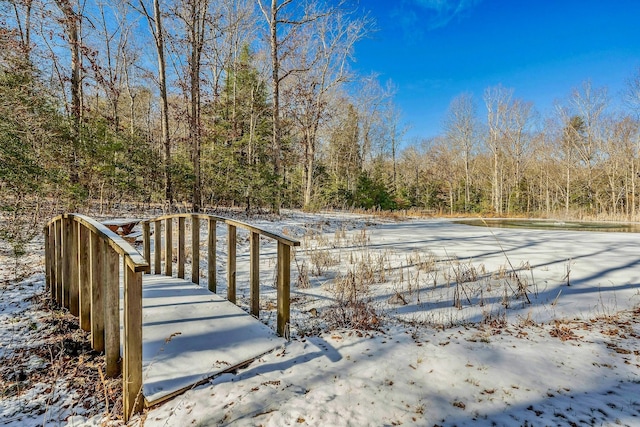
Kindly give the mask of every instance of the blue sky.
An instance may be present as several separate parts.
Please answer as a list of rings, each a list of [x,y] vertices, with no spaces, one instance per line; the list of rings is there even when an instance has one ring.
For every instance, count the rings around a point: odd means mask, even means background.
[[[356,46],[354,67],[360,74],[379,73],[381,82],[391,79],[398,89],[395,101],[411,128],[404,139],[410,140],[438,135],[441,131],[441,124],[451,99],[463,92],[472,92],[476,100],[479,115],[484,116],[482,96],[485,88],[499,84],[515,89],[515,96],[532,102],[543,116],[552,112],[554,101],[566,99],[573,88],[590,79],[594,87],[608,86],[610,97],[617,97],[628,79],[640,68],[640,0],[360,0],[360,5],[371,12],[377,23],[378,31]]]

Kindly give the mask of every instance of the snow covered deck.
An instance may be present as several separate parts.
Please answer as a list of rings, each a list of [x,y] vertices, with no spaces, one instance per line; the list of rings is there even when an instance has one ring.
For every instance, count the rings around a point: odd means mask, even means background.
[[[237,306],[202,287],[182,279],[158,275],[143,275],[143,393],[146,405],[150,406],[168,399],[218,374],[229,371],[283,345],[285,341],[269,328]]]

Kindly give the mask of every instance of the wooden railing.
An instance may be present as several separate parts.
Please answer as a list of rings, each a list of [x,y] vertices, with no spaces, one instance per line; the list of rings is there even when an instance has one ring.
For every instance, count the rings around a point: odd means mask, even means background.
[[[150,266],[153,252],[153,270],[155,274],[173,275],[174,223],[177,219],[177,277],[185,278],[186,244],[186,219],[191,222],[191,252],[192,264],[191,282],[200,283],[200,220],[207,223],[207,273],[208,289],[212,292],[217,292],[216,261],[216,229],[218,223],[226,224],[227,230],[227,299],[236,304],[236,264],[237,228],[246,229],[249,233],[249,257],[250,313],[259,318],[260,306],[259,284],[260,244],[260,235],[277,241],[277,333],[282,336],[288,336],[290,309],[290,279],[291,247],[300,245],[299,241],[239,221],[217,216],[201,214],[173,214],[159,217],[143,222],[144,257]],[[151,249],[151,231],[152,225],[154,232],[153,251]]]
[[[142,274],[149,269],[147,261],[126,241],[103,225],[88,217],[77,214],[64,214],[54,218],[45,227],[45,248],[46,282],[52,298],[59,306],[67,308],[73,315],[78,316],[81,329],[91,332],[91,348],[105,353],[107,376],[114,377],[123,372],[123,415],[126,422],[133,413],[142,410],[144,400],[142,394]],[[124,310],[122,367],[120,365],[120,315],[119,311],[120,291],[120,258],[124,274]]]

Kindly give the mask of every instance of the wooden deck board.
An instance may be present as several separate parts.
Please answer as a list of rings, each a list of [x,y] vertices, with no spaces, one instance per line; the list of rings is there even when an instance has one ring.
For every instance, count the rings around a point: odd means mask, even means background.
[[[148,406],[161,402],[207,379],[253,360],[270,351],[284,345],[285,340],[277,336],[274,331],[235,305],[201,287],[185,280],[158,275],[143,275],[143,394]]]

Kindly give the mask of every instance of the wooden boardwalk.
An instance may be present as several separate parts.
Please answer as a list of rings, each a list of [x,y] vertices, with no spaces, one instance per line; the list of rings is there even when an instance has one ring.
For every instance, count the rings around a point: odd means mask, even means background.
[[[185,280],[159,275],[143,275],[143,348],[143,394],[147,406],[162,402],[218,374],[229,371],[283,345],[286,341],[264,324],[234,304],[202,287]]]

